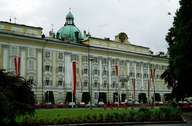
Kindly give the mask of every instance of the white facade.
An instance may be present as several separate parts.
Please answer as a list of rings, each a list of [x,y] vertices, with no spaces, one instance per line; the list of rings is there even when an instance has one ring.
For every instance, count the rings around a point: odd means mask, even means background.
[[[127,43],[122,43],[115,41],[107,40],[98,38],[90,37],[80,43],[67,42],[50,38],[43,38],[35,36],[21,35],[14,32],[5,32],[1,30],[0,33],[0,67],[10,72],[15,73],[14,57],[18,55],[21,59],[20,75],[30,80],[33,80],[34,85],[33,89],[38,103],[45,102],[45,96],[47,91],[52,91],[54,97],[55,103],[67,103],[71,101],[67,97],[67,92],[72,92],[73,86],[72,61],[76,61],[77,65],[76,74],[77,78],[76,103],[83,101],[83,93],[88,94],[91,92],[91,101],[96,104],[100,101],[113,103],[118,101],[123,103],[125,100],[138,100],[139,93],[145,93],[148,100],[150,100],[154,94],[154,90],[161,95],[162,100],[165,93],[170,93],[160,76],[164,71],[167,68],[168,62],[167,58],[163,56],[159,56],[151,54],[149,48],[134,45]],[[150,70],[155,68],[155,78],[154,82],[155,86],[153,84],[150,77]],[[118,77],[116,74],[116,66],[118,66]],[[133,83],[132,83],[135,78],[135,90]],[[119,100],[116,96],[117,93],[119,96]],[[133,96],[135,91],[135,98]]]

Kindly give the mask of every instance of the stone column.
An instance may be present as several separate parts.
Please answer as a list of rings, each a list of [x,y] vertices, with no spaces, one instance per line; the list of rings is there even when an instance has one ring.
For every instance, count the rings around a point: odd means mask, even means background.
[[[143,63],[141,63],[141,84],[142,88],[140,89],[144,90],[144,86],[143,73],[144,73],[143,70]]]
[[[4,70],[5,69],[7,71],[8,71],[10,63],[9,65],[9,48],[5,46],[3,46],[3,66],[2,64]]]
[[[99,88],[100,88],[99,91],[100,93],[102,82],[102,59],[103,58],[99,57],[99,73],[100,71],[99,76],[99,81],[100,79]]]
[[[26,78],[26,73],[25,75],[26,71],[25,72],[26,68],[26,64],[27,66],[26,61],[26,48],[24,48],[20,47],[20,51],[21,57],[20,55],[21,59],[21,61],[20,65],[21,63],[20,67],[21,65],[20,70],[20,75]]]
[[[56,79],[56,71],[57,65],[56,60],[57,62],[57,57],[56,53],[58,53],[54,50],[52,50],[52,74],[53,80],[52,78],[53,85],[51,86],[56,87],[57,84]]]
[[[42,49],[37,49],[37,65],[38,63],[37,68],[37,81],[38,87],[41,87],[43,82],[42,74],[43,72],[42,66],[43,68],[42,63],[43,62],[42,55]]]
[[[111,82],[112,84],[111,79],[111,60],[112,59],[108,58],[108,69],[109,75],[108,73],[109,78],[108,76],[109,81],[108,79],[109,82],[108,83],[109,88],[108,86],[108,96],[107,94],[108,98],[107,96],[108,100],[106,101],[112,102],[112,98],[110,94],[111,94],[111,89],[110,91],[111,87]]]
[[[134,102],[136,100],[137,92],[138,92],[137,89],[137,77],[136,79],[137,69],[136,71],[137,62],[133,62],[135,63],[134,67],[135,71],[134,80],[135,78],[135,93]]]
[[[126,66],[127,70],[126,68],[127,76],[128,77],[127,80],[128,78],[127,83],[126,96],[127,101],[129,99],[129,95],[130,81],[131,81],[129,75],[130,70],[129,61],[127,61]]]
[[[38,101],[44,102],[43,101],[44,94],[43,87],[43,49],[37,49],[37,87],[39,90],[37,91],[37,95],[38,94],[40,95]],[[39,94],[38,91],[40,92]],[[37,96],[38,98],[38,95]]]

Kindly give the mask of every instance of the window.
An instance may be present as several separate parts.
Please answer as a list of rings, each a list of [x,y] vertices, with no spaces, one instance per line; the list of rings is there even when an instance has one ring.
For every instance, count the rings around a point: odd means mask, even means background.
[[[99,62],[98,58],[96,57],[94,57],[94,61],[93,59],[94,63],[98,64]]]
[[[34,70],[34,61],[33,60],[29,60],[29,70],[32,71]]]
[[[144,63],[143,67],[146,69],[148,68],[148,64]]]
[[[45,71],[51,71],[51,66],[49,65],[45,65]]]
[[[60,52],[58,56],[59,59],[63,59],[63,53]]]
[[[63,81],[61,80],[58,81],[58,86],[62,86],[63,85]]]
[[[63,72],[63,67],[61,66],[58,67],[58,72]]]
[[[88,86],[88,82],[86,81],[84,81],[83,86],[86,87]]]
[[[135,77],[135,73],[131,72],[130,73],[130,77]]]
[[[51,80],[47,79],[45,81],[45,86],[50,86],[50,81]]]
[[[12,54],[13,56],[17,54],[17,47],[12,47],[11,51],[12,49]]]
[[[103,71],[103,75],[107,75],[107,71],[105,67],[104,67]]]
[[[111,86],[113,87],[111,88],[115,88],[116,87],[116,83],[117,82],[113,81]]]
[[[45,53],[45,57],[48,58],[50,57],[50,51],[46,51]]]
[[[136,77],[137,75],[137,78],[141,78],[141,73],[137,73]]]
[[[103,88],[107,88],[107,81],[104,81],[103,86]]]
[[[107,64],[107,59],[103,58],[105,59],[102,59],[102,64]]]
[[[82,56],[82,62],[88,62],[88,57],[86,56]]]
[[[160,75],[158,74],[156,74],[156,79],[160,79]]]
[[[113,58],[111,64],[113,65],[117,64],[116,60],[114,59]]]
[[[88,69],[86,68],[83,69],[83,74],[88,74]]]
[[[112,70],[111,75],[114,76],[115,74],[115,70]]]
[[[94,85],[95,88],[98,87],[98,82],[96,81],[95,80]]]
[[[125,88],[125,83],[123,81],[121,84],[121,88]]]
[[[28,51],[28,56],[31,57],[35,57],[35,49],[33,48],[29,48]]]
[[[95,69],[94,68],[94,73],[95,75],[99,74],[99,70]]]
[[[146,78],[144,79],[148,78],[148,74],[146,73],[144,73],[143,78]]]

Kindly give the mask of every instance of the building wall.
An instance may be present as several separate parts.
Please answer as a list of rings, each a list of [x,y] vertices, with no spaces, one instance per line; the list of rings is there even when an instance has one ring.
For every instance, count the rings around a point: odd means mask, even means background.
[[[113,98],[113,94],[116,93],[120,94],[120,101],[122,94],[126,94],[126,99],[134,99],[133,94],[134,92],[132,80],[135,79],[135,100],[138,100],[138,93],[146,93],[147,97],[152,98],[154,91],[152,83],[151,83],[149,95],[148,92],[148,83],[150,79],[150,69],[152,68],[156,70],[155,82],[155,91],[162,95],[170,92],[165,85],[163,80],[159,79],[161,74],[167,67],[168,62],[166,58],[156,56],[148,54],[146,54],[146,47],[144,51],[134,50],[138,53],[131,51],[112,49],[107,45],[102,45],[99,47],[94,47],[94,45],[87,46],[82,44],[78,44],[66,43],[61,41],[48,39],[34,38],[23,36],[0,34],[0,68],[3,68],[10,72],[15,73],[14,57],[17,56],[21,57],[21,71],[20,75],[28,79],[33,80],[34,83],[33,88],[38,103],[39,102],[43,102],[45,98],[45,92],[49,91],[53,91],[56,103],[65,102],[67,92],[71,92],[73,87],[72,83],[73,79],[72,74],[72,62],[77,61],[77,92],[76,101],[77,103],[81,102],[83,92],[88,92],[92,89],[92,101],[97,104],[98,100],[98,94],[102,92],[107,94],[106,95],[107,102],[114,102]],[[119,69],[119,76],[117,77],[115,73],[115,68],[117,65]],[[94,43],[91,39],[86,43]],[[97,43],[101,42],[98,38]]]

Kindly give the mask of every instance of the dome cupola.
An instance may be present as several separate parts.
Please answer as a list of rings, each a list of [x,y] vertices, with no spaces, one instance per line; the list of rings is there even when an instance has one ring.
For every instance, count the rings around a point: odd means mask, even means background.
[[[66,17],[66,21],[65,25],[74,25],[74,17],[72,13],[71,14],[71,10],[67,15]]]
[[[75,42],[77,43],[81,41],[82,39],[83,41],[83,37],[82,34],[79,29],[75,26],[74,21],[74,17],[72,13],[71,12],[70,10],[69,12],[66,16],[66,21],[63,27],[62,27],[57,31],[56,38],[62,40],[67,40],[71,42]]]

